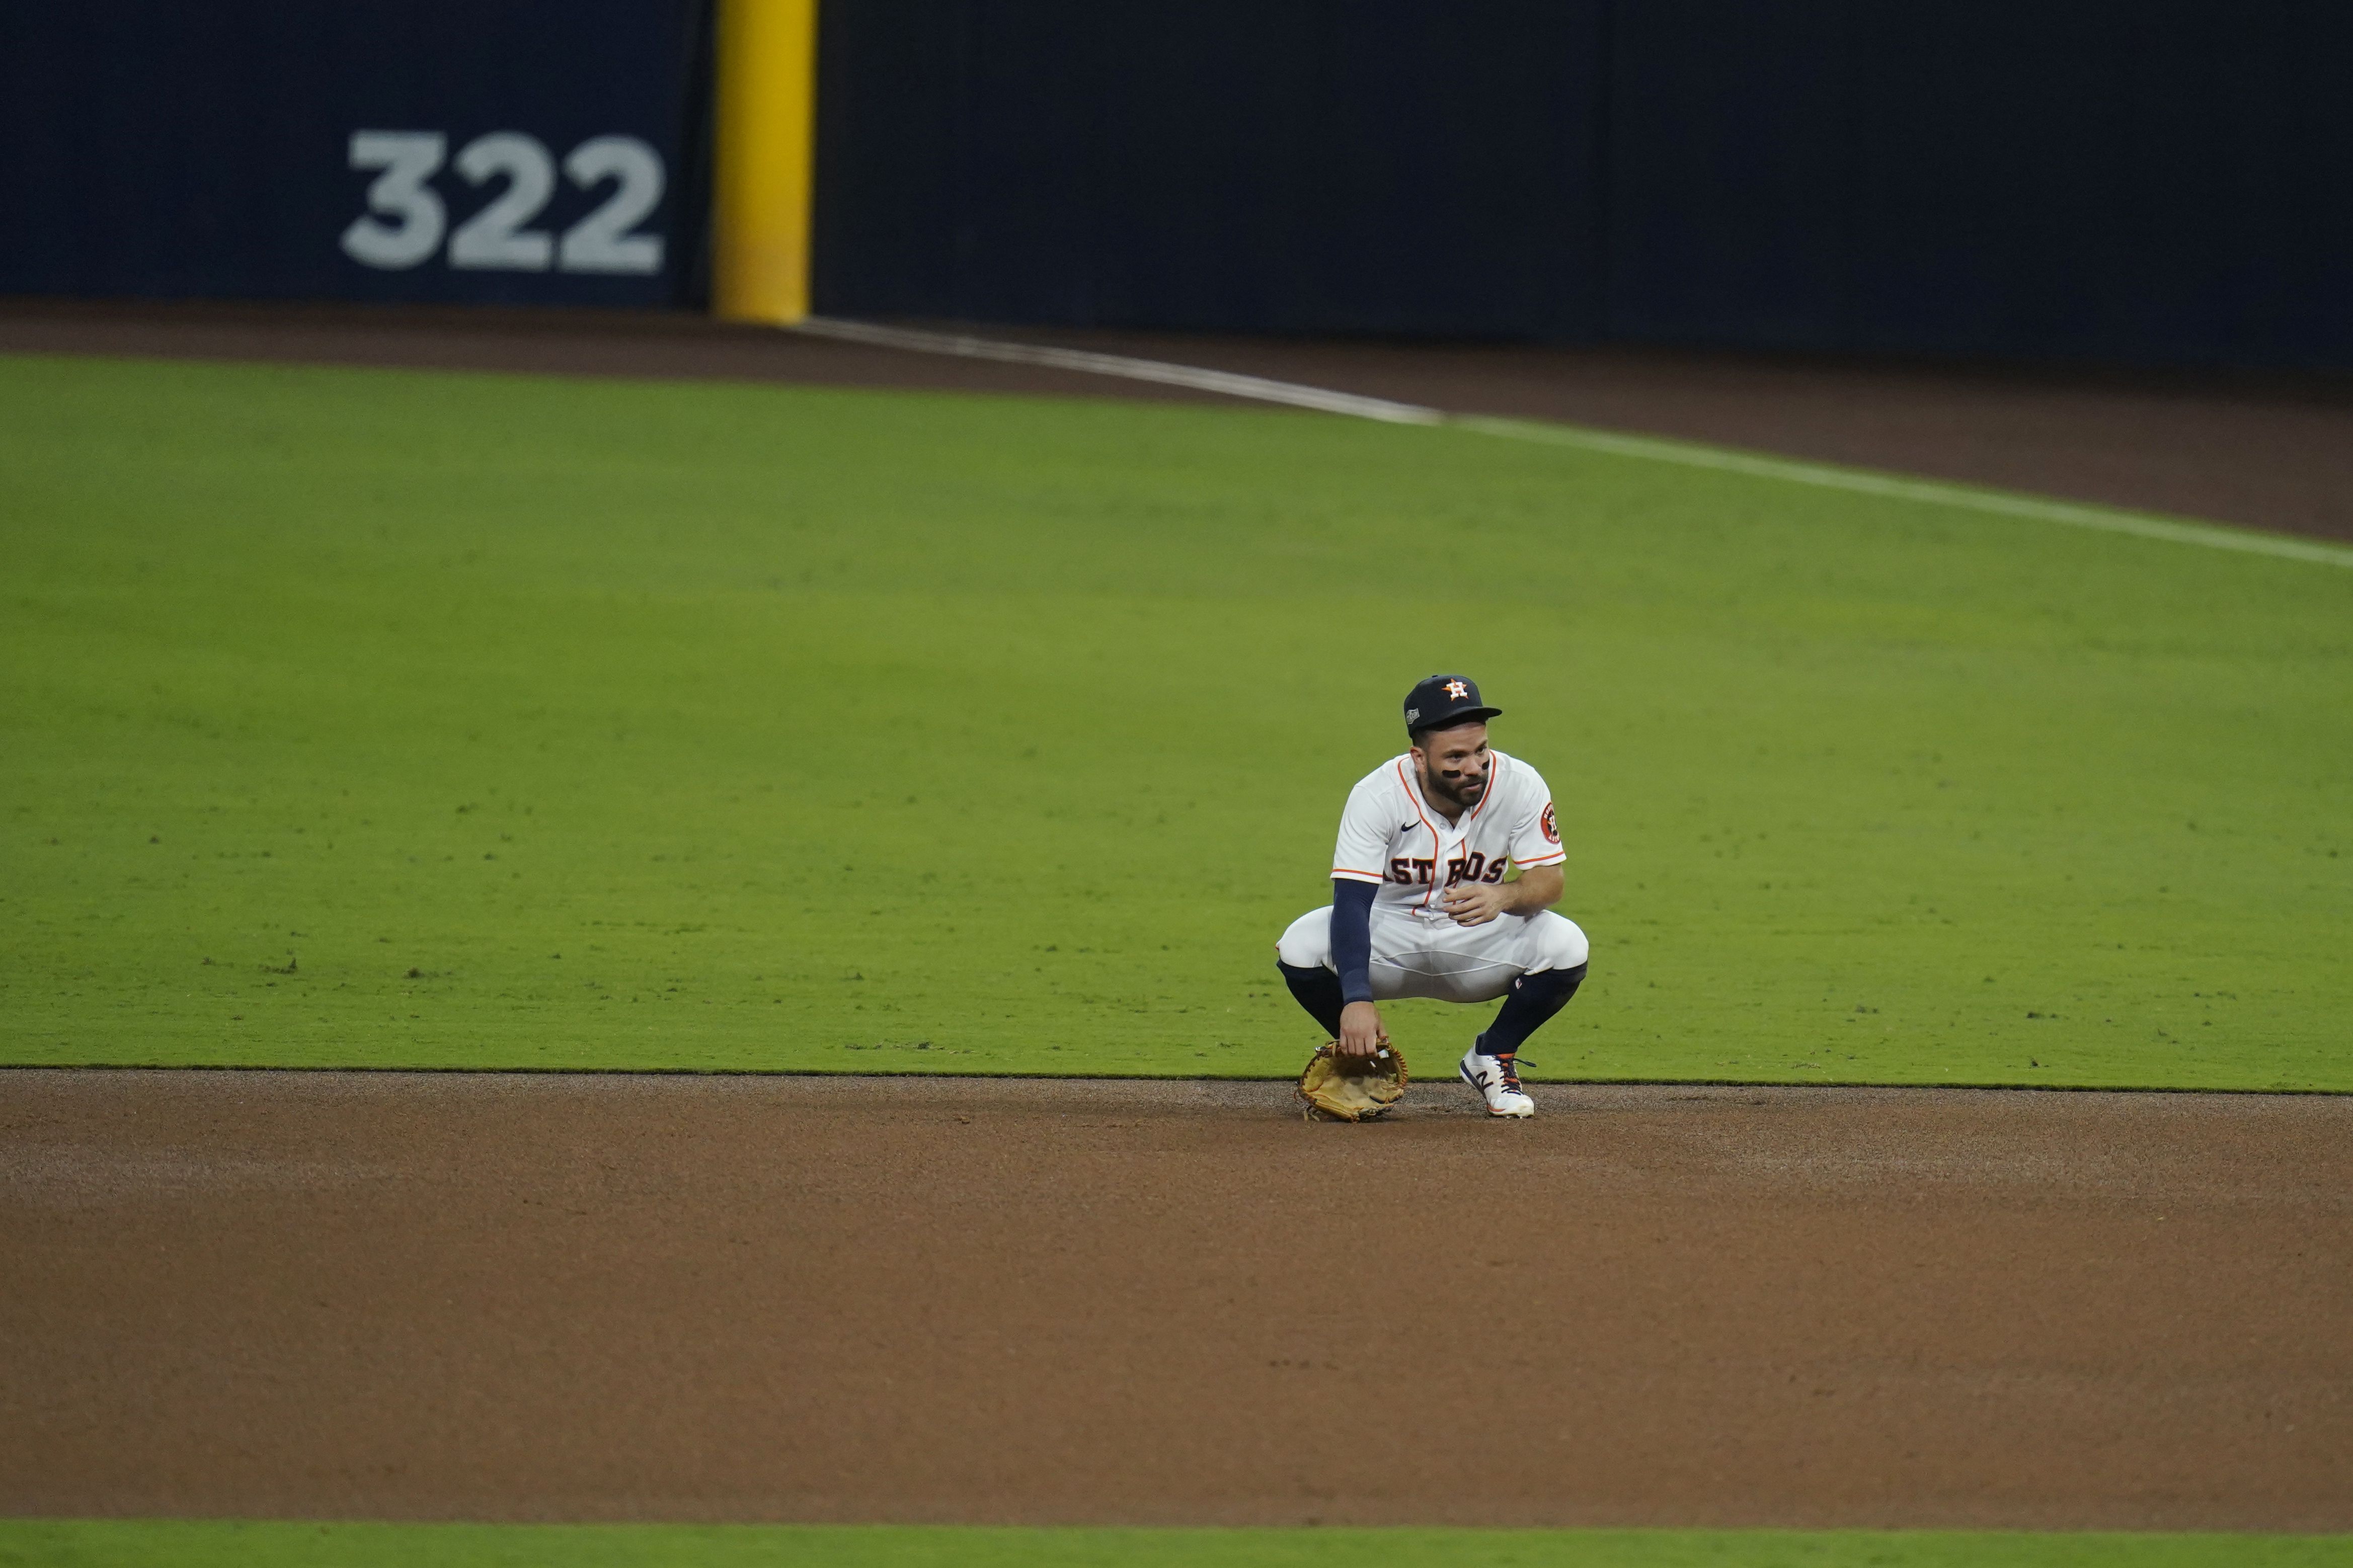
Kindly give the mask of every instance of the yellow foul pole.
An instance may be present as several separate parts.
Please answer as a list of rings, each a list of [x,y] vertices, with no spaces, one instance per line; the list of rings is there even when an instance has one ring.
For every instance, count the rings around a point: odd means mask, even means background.
[[[732,320],[791,324],[808,314],[817,0],[717,0],[716,121],[712,223],[714,315]]]

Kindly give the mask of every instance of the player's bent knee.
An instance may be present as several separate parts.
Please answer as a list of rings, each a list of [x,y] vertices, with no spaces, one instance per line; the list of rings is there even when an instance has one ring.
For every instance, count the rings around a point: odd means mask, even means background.
[[[1588,963],[1589,944],[1584,932],[1574,921],[1551,911],[1545,911],[1536,917],[1536,962],[1532,970],[1565,971],[1580,968]]]
[[[1289,927],[1276,944],[1280,962],[1285,966],[1300,969],[1333,966],[1330,931],[1331,908],[1327,906],[1303,914]]]

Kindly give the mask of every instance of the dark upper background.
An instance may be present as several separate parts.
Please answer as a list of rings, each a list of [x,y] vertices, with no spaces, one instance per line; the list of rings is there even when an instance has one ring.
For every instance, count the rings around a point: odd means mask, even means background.
[[[703,5],[679,0],[26,0],[0,7],[0,293],[161,298],[315,299],[631,306],[677,302],[696,273],[694,247],[677,238],[700,233]],[[632,135],[655,150],[668,171],[663,202],[637,231],[666,237],[669,264],[656,277],[456,269],[436,260],[396,271],[364,267],[340,249],[343,230],[364,211],[374,174],[347,167],[348,137],[356,130],[442,132],[451,159],[470,139],[515,131],[540,140],[555,161],[590,136]],[[559,234],[605,198],[560,178],[531,229]],[[475,189],[446,165],[432,182],[453,228],[495,196],[503,181]]]
[[[1105,5],[1098,0],[822,0],[816,289],[821,312],[1050,325],[1569,342],[1599,341],[2170,364],[2353,369],[2353,7],[2317,0],[1985,0],[1943,7],[1847,0],[1194,0],[1182,6]],[[10,7],[0,28],[0,293],[694,305],[702,299],[707,0],[228,1],[207,7],[97,0],[81,5]],[[656,278],[361,268],[335,247],[370,178],[343,166],[345,138],[362,127],[530,133],[557,154],[586,134],[630,133],[662,152],[667,265]],[[485,197],[445,172],[436,180],[456,223]],[[561,228],[590,198],[563,185],[543,226]]]

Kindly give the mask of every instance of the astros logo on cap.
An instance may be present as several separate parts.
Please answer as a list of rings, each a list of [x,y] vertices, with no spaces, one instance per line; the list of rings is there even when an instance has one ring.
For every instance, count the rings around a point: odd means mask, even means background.
[[[1464,682],[1459,679],[1454,679],[1447,682],[1445,689],[1446,695],[1451,699],[1460,700],[1468,696],[1468,689]]]

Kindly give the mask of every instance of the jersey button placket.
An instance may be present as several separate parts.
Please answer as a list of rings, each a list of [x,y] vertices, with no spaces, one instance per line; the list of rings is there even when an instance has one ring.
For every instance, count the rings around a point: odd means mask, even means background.
[[[1448,828],[1433,824],[1435,862],[1432,878],[1432,886],[1425,905],[1429,913],[1435,917],[1443,915],[1438,905],[1446,889],[1449,861],[1461,854],[1461,838],[1458,831],[1450,837]]]

